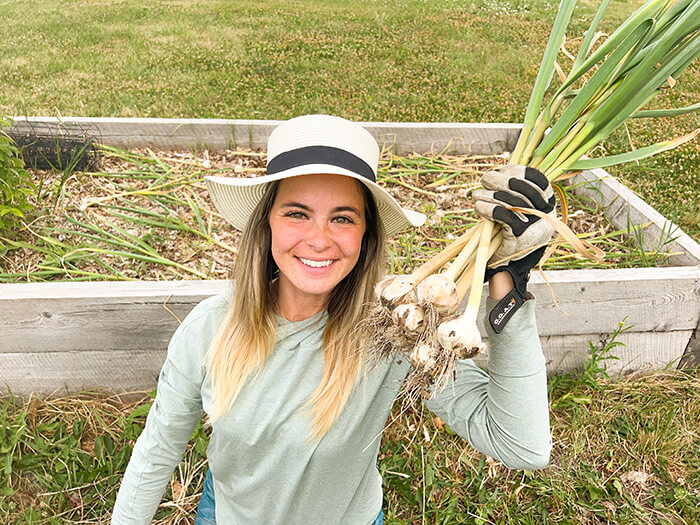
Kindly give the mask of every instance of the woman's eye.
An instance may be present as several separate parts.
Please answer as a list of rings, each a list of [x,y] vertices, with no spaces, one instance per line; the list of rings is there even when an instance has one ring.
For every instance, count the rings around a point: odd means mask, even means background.
[[[334,219],[335,222],[342,224],[354,224],[354,222],[350,217],[344,216],[339,216]]]
[[[295,211],[291,211],[293,212],[289,212],[284,216],[289,217],[295,219],[302,219],[306,217],[306,216],[303,212]]]

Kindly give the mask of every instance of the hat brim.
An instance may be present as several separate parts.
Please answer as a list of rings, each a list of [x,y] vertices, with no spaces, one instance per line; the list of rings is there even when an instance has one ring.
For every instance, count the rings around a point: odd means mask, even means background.
[[[421,226],[427,218],[424,214],[402,208],[390,194],[375,182],[342,167],[325,164],[307,164],[273,174],[250,178],[238,177],[205,176],[205,181],[210,194],[218,211],[231,225],[240,230],[244,230],[252,213],[265,192],[266,184],[283,179],[312,174],[334,174],[347,176],[356,179],[367,187],[373,195],[386,235],[391,236],[407,228]]]

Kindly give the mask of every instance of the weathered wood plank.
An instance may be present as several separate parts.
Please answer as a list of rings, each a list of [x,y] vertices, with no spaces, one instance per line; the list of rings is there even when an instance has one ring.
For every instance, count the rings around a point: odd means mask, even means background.
[[[669,264],[681,266],[700,264],[700,246],[677,226],[663,216],[628,188],[601,168],[585,171],[572,179],[572,184],[578,184],[575,193],[590,198],[605,211],[605,215],[617,229],[625,230],[630,226],[649,224],[642,231],[644,249],[650,250],[659,249],[665,252],[680,253],[669,258]]]
[[[127,303],[136,300],[161,303],[170,297],[175,300],[191,297],[195,298],[211,296],[225,289],[229,285],[229,281],[223,280],[173,280],[171,281],[88,281],[81,282],[59,281],[40,283],[0,283],[0,305],[5,301],[66,300],[70,299],[109,298]]]
[[[615,347],[610,351],[610,355],[619,358],[615,360],[609,360],[604,363],[610,375],[625,375],[641,370],[653,370],[667,367],[676,368],[682,356],[683,349],[690,338],[692,331],[648,332],[630,332],[621,333],[616,340],[624,345]],[[543,349],[548,359],[548,370],[580,370],[586,359],[590,356],[589,341],[598,349],[603,348],[606,342],[610,340],[611,334],[591,334],[584,336],[573,336],[551,337],[543,341]]]
[[[572,270],[545,272],[549,285],[537,271],[533,273],[528,289],[537,297],[538,305],[537,313],[538,325],[541,335],[568,335],[592,333],[612,333],[619,322],[625,319],[633,332],[692,330],[700,318],[700,267],[665,267],[661,268]]]
[[[165,350],[137,351],[118,351],[43,352],[0,354],[0,395],[6,394],[8,387],[11,392],[20,396],[26,396],[32,393],[44,395],[53,394],[57,395],[74,393],[84,389],[104,389],[116,392],[151,391],[157,383],[157,377],[166,355]]]
[[[133,148],[148,147],[169,150],[206,148],[214,151],[239,147],[254,149],[265,149],[269,133],[282,121],[271,120],[197,119],[105,118],[66,117],[13,117],[14,123],[8,132],[12,135],[31,132],[44,134],[67,133],[81,137],[90,136],[105,144],[122,148]],[[522,126],[518,124],[484,123],[403,123],[367,122],[361,124],[373,134],[381,146],[390,147],[397,154],[404,154],[416,151],[422,153],[445,150],[448,154],[498,154],[514,146]]]
[[[415,152],[419,153],[438,152],[443,151],[447,154],[478,154],[495,155],[500,154],[504,151],[510,151],[516,144],[522,125],[518,124],[486,123],[395,123],[367,122],[362,125],[374,135],[380,145],[384,147],[391,147],[393,152],[400,155]]]
[[[666,367],[676,368],[685,346],[690,338],[692,330],[665,332],[634,332],[628,331],[618,335],[616,340],[625,346],[616,346],[607,354],[619,359],[605,360],[605,365],[610,376],[625,375],[641,370],[654,370]],[[558,372],[581,371],[585,362],[591,355],[590,342],[598,350],[602,349],[611,338],[611,333],[592,333],[589,334],[540,336],[541,343],[547,362],[548,376]],[[487,367],[487,354],[474,359],[480,366]]]
[[[227,281],[161,281],[157,282],[72,282],[0,284],[0,350],[6,352],[34,352],[40,349],[56,351],[102,349],[121,350],[150,348],[163,349],[179,323],[198,302],[227,288]],[[547,272],[549,286],[537,272],[533,274],[529,288],[538,299],[538,325],[541,336],[611,333],[625,317],[634,332],[694,330],[700,320],[700,267],[603,270],[572,270]],[[552,296],[552,289],[556,297],[558,308]]]
[[[0,284],[0,351],[9,352],[64,351],[90,350],[96,348],[115,350],[164,349],[178,325],[195,305],[204,299],[226,289],[229,281],[215,281],[104,282],[71,283],[67,282],[41,283]]]
[[[85,350],[76,352],[44,352],[0,353],[0,392],[5,393],[8,388],[16,395],[27,396],[31,393],[42,395],[70,394],[85,389],[105,389],[116,393],[152,390],[156,385],[158,373],[165,358],[165,350]],[[610,353],[621,359],[606,361],[609,373],[624,375],[637,370],[662,368],[678,361],[692,331],[677,331],[660,333],[641,333],[627,332],[620,335],[618,341],[625,343],[626,347],[617,347]],[[559,372],[579,370],[590,355],[588,341],[599,347],[610,338],[610,334],[581,334],[572,336],[549,336],[541,338],[549,375]],[[475,360],[482,366],[486,366],[487,358],[484,354]]]

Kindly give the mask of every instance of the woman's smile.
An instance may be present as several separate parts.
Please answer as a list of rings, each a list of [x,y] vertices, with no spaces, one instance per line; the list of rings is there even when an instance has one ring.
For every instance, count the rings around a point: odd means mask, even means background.
[[[309,266],[313,268],[325,268],[331,265],[334,261],[333,259],[317,261],[316,260],[301,258],[303,257],[297,257],[304,265]]]

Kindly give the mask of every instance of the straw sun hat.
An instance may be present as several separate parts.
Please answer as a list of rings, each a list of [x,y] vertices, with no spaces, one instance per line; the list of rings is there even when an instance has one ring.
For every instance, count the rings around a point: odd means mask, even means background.
[[[285,121],[272,131],[268,139],[267,158],[267,175],[253,178],[241,178],[209,176],[205,177],[207,186],[216,207],[226,220],[239,230],[244,229],[254,209],[264,193],[268,183],[296,176],[314,174],[338,174],[354,178],[366,186],[373,194],[387,237],[411,226],[421,226],[426,217],[421,213],[402,208],[394,198],[376,183],[379,154],[379,147],[370,133],[358,124],[339,117],[324,115],[306,115]]]

